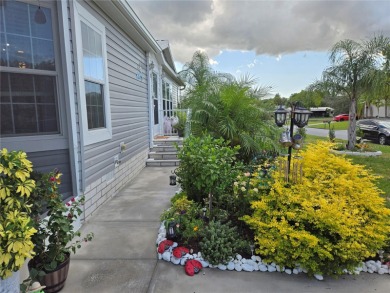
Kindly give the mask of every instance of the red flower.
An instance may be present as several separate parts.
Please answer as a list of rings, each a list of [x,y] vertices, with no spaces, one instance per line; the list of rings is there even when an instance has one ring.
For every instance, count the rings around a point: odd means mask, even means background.
[[[50,181],[53,182],[57,179],[54,177],[50,177]]]
[[[71,200],[73,203],[75,200],[74,196]]]
[[[73,216],[70,212],[67,216],[68,219],[72,219]]]
[[[70,205],[69,201],[67,204],[66,202],[66,206],[70,206]]]

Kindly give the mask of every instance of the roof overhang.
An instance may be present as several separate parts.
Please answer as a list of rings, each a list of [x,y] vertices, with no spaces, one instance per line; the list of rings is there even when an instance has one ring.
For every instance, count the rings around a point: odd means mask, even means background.
[[[157,60],[162,66],[164,71],[179,85],[184,86],[184,84],[177,74],[175,68],[171,52],[168,45],[168,59],[164,58],[164,51],[150,33],[135,13],[127,0],[113,0],[109,1],[95,0],[91,0],[109,16],[111,20],[120,26],[123,31],[145,52],[149,52],[155,55]]]

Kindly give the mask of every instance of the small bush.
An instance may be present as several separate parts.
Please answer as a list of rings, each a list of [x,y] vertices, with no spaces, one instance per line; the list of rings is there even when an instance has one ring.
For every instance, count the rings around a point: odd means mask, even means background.
[[[184,193],[180,193],[181,197],[177,196],[176,200],[172,204],[172,206],[161,215],[161,220],[165,220],[165,224],[167,228],[170,223],[174,223],[175,225],[176,240],[179,240],[186,244],[199,237],[199,233],[203,230],[204,224],[204,220],[202,216],[202,211],[199,205],[193,201],[188,199]]]
[[[257,247],[256,252],[262,255],[267,262],[274,262],[282,266],[292,267],[298,264],[307,269],[309,273],[334,274],[341,274],[343,269],[353,270],[364,259],[374,256],[379,249],[384,246],[390,231],[390,210],[384,207],[384,199],[380,197],[381,192],[375,185],[375,176],[359,165],[353,165],[351,161],[341,156],[337,156],[329,152],[330,144],[325,142],[308,145],[307,150],[302,153],[303,161],[303,176],[301,184],[286,184],[283,172],[273,172],[270,192],[252,203],[253,214],[249,216],[243,216],[243,220],[254,230]]]
[[[183,148],[179,150],[178,157],[181,161],[180,165],[177,170],[178,180],[184,192],[186,192],[189,199],[202,204],[204,200],[211,192],[216,201],[218,201],[218,197],[223,194],[231,191],[234,179],[238,174],[238,168],[236,163],[236,157],[239,147],[232,148],[222,139],[214,139],[210,136],[205,136],[201,138],[192,136],[184,140]]]
[[[237,232],[235,227],[231,227],[229,223],[223,224],[218,221],[211,221],[202,234],[203,238],[200,244],[201,251],[204,258],[213,265],[226,264],[238,251],[249,247],[249,244],[242,240]]]

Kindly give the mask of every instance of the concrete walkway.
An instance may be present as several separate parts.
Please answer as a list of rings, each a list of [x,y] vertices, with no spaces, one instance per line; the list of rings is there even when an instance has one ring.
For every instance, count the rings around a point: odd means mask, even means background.
[[[343,276],[336,280],[328,278],[320,282],[304,274],[296,275],[290,275],[277,273],[245,272],[237,272],[221,271],[217,269],[203,269],[200,274],[190,277],[186,275],[182,266],[176,266],[161,260],[157,262],[155,241],[160,223],[159,217],[162,211],[169,206],[169,200],[178,187],[169,186],[168,178],[172,169],[167,167],[147,167],[137,177],[114,198],[101,207],[97,212],[82,228],[81,233],[94,232],[95,236],[92,242],[86,243],[76,254],[71,256],[71,262],[69,274],[63,293],[101,292],[114,293],[194,293],[218,293],[275,292],[279,293],[310,292],[349,292],[389,292],[390,284],[390,275],[364,274],[356,276]]]

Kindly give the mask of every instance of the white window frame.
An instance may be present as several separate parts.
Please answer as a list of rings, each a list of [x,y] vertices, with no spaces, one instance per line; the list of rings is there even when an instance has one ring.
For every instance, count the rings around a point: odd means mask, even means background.
[[[103,141],[108,140],[112,138],[111,113],[110,107],[109,84],[108,78],[106,44],[106,30],[104,25],[95,17],[83,7],[75,1],[75,31],[77,54],[78,84],[78,88],[80,107],[80,113],[82,125],[82,133],[84,145],[89,145]],[[103,83],[104,104],[105,128],[93,129],[88,129],[87,107],[86,103],[85,88],[84,66],[83,57],[82,35],[81,32],[81,21],[82,21],[91,28],[101,35],[102,41],[103,64],[104,74],[104,85]]]
[[[65,105],[63,91],[63,83],[61,82],[63,71],[61,60],[61,45],[60,38],[63,34],[58,25],[58,8],[57,3],[49,1],[41,1],[40,5],[51,9],[53,39],[56,67],[55,71],[38,70],[34,69],[25,69],[21,72],[18,68],[8,67],[1,67],[1,73],[21,73],[42,74],[56,77],[56,85],[58,120],[58,127],[59,133],[55,134],[40,134],[16,136],[8,136],[0,137],[1,146],[0,148],[5,147],[9,149],[20,149],[22,143],[23,147],[23,150],[27,152],[33,152],[46,151],[69,148],[68,139],[68,131],[65,114],[64,113]],[[36,3],[28,0],[19,0],[20,2],[37,5]]]

